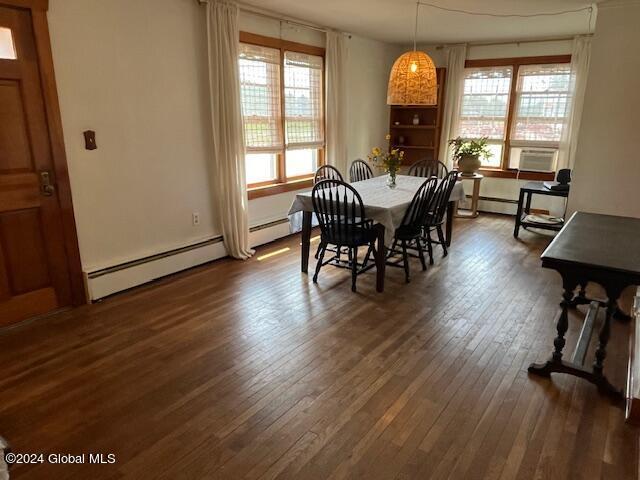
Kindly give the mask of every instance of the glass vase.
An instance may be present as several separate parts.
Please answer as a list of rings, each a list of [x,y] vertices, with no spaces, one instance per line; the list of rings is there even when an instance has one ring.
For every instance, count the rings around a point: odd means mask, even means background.
[[[396,188],[396,171],[390,171],[388,172],[387,181],[387,186],[392,189]]]

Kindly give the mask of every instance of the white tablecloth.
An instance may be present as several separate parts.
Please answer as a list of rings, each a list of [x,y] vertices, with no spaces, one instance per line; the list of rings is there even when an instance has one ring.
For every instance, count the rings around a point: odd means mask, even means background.
[[[398,175],[396,180],[397,186],[394,190],[386,186],[387,176],[385,175],[351,184],[361,196],[365,209],[365,216],[385,226],[385,243],[389,244],[392,242],[395,230],[400,224],[407,208],[419,187],[427,179],[420,177]],[[297,194],[289,211],[292,233],[301,230],[301,216],[298,212],[314,210],[310,191]],[[450,201],[459,201],[465,198],[462,182],[456,182],[450,197]]]

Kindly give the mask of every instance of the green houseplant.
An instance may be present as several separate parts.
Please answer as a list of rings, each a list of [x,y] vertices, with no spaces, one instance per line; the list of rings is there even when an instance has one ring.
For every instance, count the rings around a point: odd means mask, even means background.
[[[487,137],[483,137],[475,140],[465,140],[460,137],[449,140],[449,145],[452,147],[454,160],[456,160],[462,175],[467,176],[472,176],[481,166],[480,157],[487,159],[493,155],[487,145]]]

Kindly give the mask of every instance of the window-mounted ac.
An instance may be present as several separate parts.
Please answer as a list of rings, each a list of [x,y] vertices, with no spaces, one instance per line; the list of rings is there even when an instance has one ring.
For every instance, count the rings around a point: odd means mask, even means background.
[[[520,152],[519,165],[518,169],[522,171],[541,172],[555,172],[558,150],[553,148],[541,148],[523,147]]]

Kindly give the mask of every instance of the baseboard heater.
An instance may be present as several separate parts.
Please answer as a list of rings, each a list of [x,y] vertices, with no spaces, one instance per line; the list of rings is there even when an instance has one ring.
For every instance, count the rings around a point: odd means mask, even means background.
[[[518,201],[516,200],[507,199],[494,197],[478,196],[479,200],[484,201],[498,202],[499,203],[518,204]],[[472,196],[470,195],[466,195],[467,200],[472,198]]]
[[[190,251],[219,243],[223,241],[222,236],[216,236],[216,237],[189,245],[182,247],[151,255],[134,260],[122,263],[87,273],[87,279],[93,279],[98,278],[105,275],[123,270],[169,257]]]
[[[219,235],[214,237],[181,247],[172,249],[85,273],[85,279],[90,300],[94,301],[128,289],[205,263],[223,258],[227,256],[223,243],[223,237]],[[258,246],[289,235],[288,218],[285,218],[250,227],[250,239],[252,246]]]

